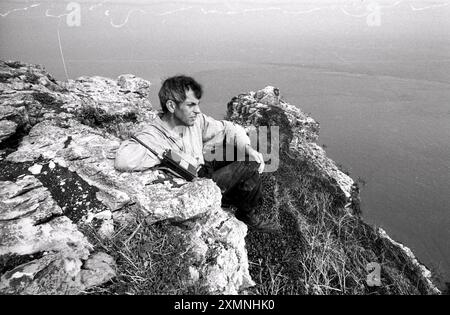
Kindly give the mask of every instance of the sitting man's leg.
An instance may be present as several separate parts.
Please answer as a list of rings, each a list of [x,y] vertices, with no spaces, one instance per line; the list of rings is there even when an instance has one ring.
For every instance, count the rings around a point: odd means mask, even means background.
[[[221,189],[223,195],[222,200],[222,204],[231,204],[237,207],[236,217],[250,226],[257,228],[264,228],[261,222],[255,218],[255,208],[261,200],[262,196],[261,190],[262,188],[261,180],[258,171],[259,163],[252,161],[220,162],[213,161],[208,165],[210,170],[208,175],[203,177],[212,178]]]
[[[212,176],[212,178],[221,189],[223,196],[223,202],[233,204],[241,211],[245,211],[249,208],[255,207],[261,199],[261,180],[258,171],[258,162],[240,162],[233,162],[223,167],[214,169]]]

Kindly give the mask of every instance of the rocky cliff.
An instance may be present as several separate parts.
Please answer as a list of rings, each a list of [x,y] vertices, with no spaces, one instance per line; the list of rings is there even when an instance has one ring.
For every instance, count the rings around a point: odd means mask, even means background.
[[[437,293],[428,271],[401,245],[391,240],[383,231],[367,225],[360,218],[358,188],[352,179],[341,171],[316,142],[320,126],[314,120],[283,100],[278,89],[271,87],[234,97],[228,105],[227,119],[241,124],[250,132],[259,126],[279,126],[280,165],[275,172],[264,174],[265,199],[257,214],[278,224],[278,233],[265,234],[251,231],[228,210],[221,208],[221,191],[211,180],[203,179],[187,182],[154,170],[137,173],[120,173],[113,168],[115,152],[120,142],[157,115],[148,100],[152,84],[132,75],[122,75],[116,80],[99,77],[85,77],[58,83],[43,67],[16,62],[0,62],[0,293],[19,294],[142,293],[247,294],[414,293]],[[373,288],[367,285],[367,265],[374,262],[381,265],[381,283]]]

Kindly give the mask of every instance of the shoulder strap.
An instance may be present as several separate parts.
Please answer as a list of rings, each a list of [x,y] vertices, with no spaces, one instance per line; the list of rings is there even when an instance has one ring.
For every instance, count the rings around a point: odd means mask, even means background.
[[[161,133],[167,138],[181,150],[179,151],[183,151],[182,147],[180,147],[180,146],[177,142],[172,136],[167,134],[167,132],[162,129],[158,126],[154,125],[151,126],[153,127],[159,131]]]
[[[162,157],[155,151],[139,139],[136,136],[132,135],[131,138],[133,139],[143,146],[147,149],[157,157],[160,159],[162,159]]]

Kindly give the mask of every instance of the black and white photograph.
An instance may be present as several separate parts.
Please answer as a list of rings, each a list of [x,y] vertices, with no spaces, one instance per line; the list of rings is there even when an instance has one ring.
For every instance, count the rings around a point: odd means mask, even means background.
[[[76,0],[0,0],[0,295],[64,295],[149,296],[151,303],[173,312],[258,311],[274,312],[302,301],[298,296],[325,295],[450,295],[450,0]]]

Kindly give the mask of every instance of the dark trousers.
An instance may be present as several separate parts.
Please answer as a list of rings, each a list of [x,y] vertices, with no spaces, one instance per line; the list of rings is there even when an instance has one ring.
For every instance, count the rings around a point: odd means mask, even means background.
[[[203,177],[212,179],[218,185],[222,192],[222,205],[227,204],[237,206],[237,215],[249,215],[253,213],[255,207],[260,201],[262,196],[260,175],[258,171],[259,164],[254,161],[217,161],[205,161],[205,164],[199,172],[199,177]]]

